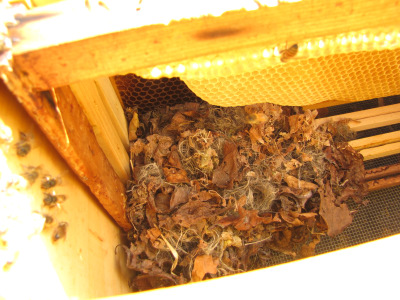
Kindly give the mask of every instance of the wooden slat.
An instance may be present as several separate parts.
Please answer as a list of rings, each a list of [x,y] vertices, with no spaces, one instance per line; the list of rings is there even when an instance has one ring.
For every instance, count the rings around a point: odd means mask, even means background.
[[[375,147],[400,141],[400,131],[393,131],[395,132],[391,132],[383,134],[373,136],[359,139],[350,141],[349,144],[356,150],[361,150],[369,148]]]
[[[304,0],[300,2],[288,4],[284,3],[275,7],[265,7],[252,11],[238,10],[243,7],[255,8],[255,1],[227,1],[221,2],[207,1],[206,4],[179,0],[164,1],[146,0],[139,11],[129,7],[125,0],[119,10],[89,12],[79,0],[73,8],[70,1],[34,9],[21,19],[20,25],[10,29],[11,36],[19,41],[13,48],[14,66],[26,74],[34,87],[44,90],[102,76],[108,76],[127,73],[136,70],[198,57],[240,49],[252,46],[283,45],[287,42],[297,42],[306,39],[355,31],[390,26],[398,26],[399,22],[398,14],[400,3],[390,0],[357,0],[347,1],[327,0]],[[214,13],[219,17],[211,16],[213,8],[218,10]]]
[[[385,177],[392,176],[398,174],[400,174],[400,164],[396,164],[392,165],[384,166],[366,170],[365,173],[365,180],[368,181],[378,179]]]
[[[378,158],[382,157],[396,154],[400,153],[400,142],[395,142],[397,143],[393,143],[377,147],[371,148],[366,149],[359,151],[363,156],[364,157],[364,161]]]
[[[368,191],[370,191],[370,192],[378,190],[395,186],[400,185],[400,175],[396,175],[398,176],[393,176],[379,179],[368,181]]]
[[[316,126],[331,121],[337,121],[349,119],[354,120],[349,123],[349,127],[354,131],[358,131],[390,125],[400,122],[400,104],[395,104],[376,108],[358,111],[325,118],[317,119],[316,122]]]
[[[69,85],[71,89],[87,117],[92,127],[98,142],[116,172],[124,183],[130,178],[130,174],[129,157],[115,126],[119,123],[114,120],[116,119],[110,117],[113,112],[110,108],[110,103],[105,98],[95,81],[90,80]],[[125,146],[128,144],[126,132]],[[117,104],[120,106],[117,98],[115,98],[118,102]]]
[[[58,106],[49,93],[35,93],[31,88],[30,83],[25,81],[25,77],[14,69],[13,73],[4,68],[2,70],[7,85],[13,92],[21,102],[26,110],[37,123],[50,141],[76,174],[89,188],[103,206],[114,219],[122,228],[127,229],[132,228],[125,214],[125,204],[126,198],[124,185],[112,167],[99,145],[93,132],[90,124],[69,87],[59,88],[55,90],[58,100]]]
[[[98,89],[104,105],[109,115],[114,127],[120,138],[127,152],[129,147],[128,133],[127,129],[128,127],[125,115],[119,99],[119,92],[116,91],[109,77],[102,77],[94,80]]]
[[[400,122],[400,112],[393,112],[395,113],[391,113],[383,115],[378,115],[374,117],[372,117],[360,119],[356,121],[351,121],[349,124],[350,129],[354,130],[355,131],[359,131],[386,126],[395,124]]]

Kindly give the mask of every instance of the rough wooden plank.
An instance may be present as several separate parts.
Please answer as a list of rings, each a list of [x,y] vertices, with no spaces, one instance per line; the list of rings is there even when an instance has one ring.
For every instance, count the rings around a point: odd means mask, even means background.
[[[15,199],[18,204],[18,211],[14,211],[14,219],[21,214],[26,218],[20,218],[21,224],[21,229],[31,230],[33,225],[29,218],[34,211],[49,213],[54,219],[54,224],[44,229],[42,233],[34,236],[24,241],[22,231],[18,234],[8,246],[13,247],[20,245],[15,249],[20,251],[15,263],[7,272],[0,270],[1,294],[6,299],[93,299],[97,297],[112,296],[129,292],[127,277],[117,266],[127,263],[125,257],[116,257],[114,250],[115,246],[121,242],[120,236],[121,230],[86,187],[72,171],[16,99],[0,80],[0,119],[11,129],[14,140],[6,154],[7,164],[14,174],[20,174],[24,170],[21,165],[40,166],[40,177],[33,184],[28,186],[25,191],[31,198],[30,203],[20,198]],[[40,187],[41,177],[47,175],[54,176],[62,181],[54,189],[57,195],[66,195],[66,201],[61,204],[61,209],[55,207],[47,210],[43,205],[43,192]],[[15,143],[19,138],[20,130],[31,136],[32,149],[28,155],[22,158],[15,155]],[[52,244],[51,237],[58,222],[69,222],[66,238]],[[2,217],[1,222],[3,227],[6,207],[3,206],[6,202],[2,199]],[[0,148],[0,162],[2,153],[6,148],[4,142]],[[5,169],[2,164],[1,173],[5,178]],[[7,246],[2,245],[2,256]],[[23,288],[16,288],[23,282]],[[121,262],[117,259],[125,259]]]
[[[363,150],[363,149],[375,147],[400,141],[400,131],[393,131],[395,132],[391,132],[383,134],[373,136],[359,139],[350,141],[349,144],[356,150]]]
[[[26,73],[34,86],[40,89],[47,89],[97,77],[128,73],[138,69],[151,67],[192,58],[254,46],[276,45],[300,41],[306,39],[360,30],[399,25],[398,15],[400,2],[389,0],[358,0],[346,1],[328,0],[324,1],[309,0],[288,4],[282,4],[275,7],[265,7],[252,11],[238,10],[251,2],[254,8],[255,1],[231,2],[226,6],[209,1],[210,6],[189,4],[185,1],[164,1],[146,0],[139,11],[125,7],[126,1],[117,13],[102,11],[97,13],[84,11],[83,1],[78,8],[68,9],[68,3],[33,9],[26,17],[22,18],[20,25],[10,29],[10,34],[20,41],[13,47],[14,63]],[[216,8],[218,17],[210,16],[211,8]]]
[[[370,192],[378,190],[395,186],[400,185],[400,175],[396,175],[398,176],[393,176],[379,179],[368,181],[368,191]]]
[[[377,147],[371,148],[366,149],[359,151],[363,156],[364,157],[364,161],[382,157],[396,154],[400,153],[400,142],[395,142],[397,143],[393,143]]]
[[[400,164],[393,164],[395,165],[391,165],[379,167],[371,169],[365,171],[365,180],[368,181],[376,179],[380,179],[380,178],[392,176],[396,174],[400,174]]]
[[[55,92],[59,100],[57,104],[49,92],[43,92],[37,93],[33,91],[29,82],[24,75],[14,68],[13,73],[3,68],[3,77],[6,81],[7,86],[12,90],[24,107],[34,120],[38,123],[42,130],[71,168],[88,187],[107,211],[122,228],[127,229],[132,228],[125,214],[125,202],[126,198],[124,185],[114,170],[98,144],[95,136],[87,118],[83,112],[69,87],[58,88]]]
[[[125,128],[126,133],[125,144],[123,143],[115,125],[119,124],[115,119],[115,117],[109,103],[105,98],[102,88],[93,80],[88,80],[79,83],[71,84],[70,87],[72,91],[86,115],[93,129],[95,135],[100,146],[118,175],[125,184],[130,177],[130,172],[129,159],[126,148],[128,143],[127,138],[127,129]],[[110,117],[114,115],[114,119]],[[124,117],[122,111],[122,117]]]

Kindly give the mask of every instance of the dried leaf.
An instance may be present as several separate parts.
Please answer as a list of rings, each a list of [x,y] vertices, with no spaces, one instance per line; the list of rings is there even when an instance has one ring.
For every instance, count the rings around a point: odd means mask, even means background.
[[[221,188],[225,188],[232,189],[234,181],[238,179],[238,175],[239,165],[238,158],[239,154],[238,153],[237,146],[233,143],[229,142],[225,142],[223,151],[224,157],[223,161],[216,169],[213,174],[212,183]]]
[[[207,273],[214,274],[218,273],[217,272],[217,267],[219,264],[219,260],[218,258],[214,258],[210,255],[200,255],[202,256],[197,256],[194,262],[194,264],[192,272],[192,281],[198,281],[202,280]]]
[[[179,205],[185,203],[189,200],[189,196],[190,188],[186,186],[182,186],[184,187],[176,187],[171,197],[170,204],[170,209],[173,209]]]
[[[309,182],[301,180],[295,177],[290,175],[286,175],[284,178],[285,182],[287,183],[289,187],[293,188],[302,189],[313,190],[315,191],[318,187],[316,184]]]
[[[327,234],[330,236],[335,236],[343,231],[346,227],[350,225],[353,219],[353,218],[346,204],[341,204],[338,206],[335,205],[335,197],[330,186],[329,182],[327,182],[324,189],[320,188],[318,191],[321,197],[321,201],[319,213],[324,219],[327,224],[328,228]]]

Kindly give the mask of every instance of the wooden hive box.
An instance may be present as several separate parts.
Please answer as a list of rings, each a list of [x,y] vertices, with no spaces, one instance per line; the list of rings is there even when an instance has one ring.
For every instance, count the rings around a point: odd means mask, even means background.
[[[1,281],[8,284],[3,297],[30,298],[95,298],[128,294],[128,274],[124,267],[123,257],[115,256],[114,249],[131,225],[125,214],[125,185],[130,176],[128,129],[122,106],[133,98],[130,89],[124,90],[119,77],[127,74],[153,80],[180,77],[190,90],[186,95],[188,100],[197,95],[210,103],[224,106],[241,105],[260,102],[259,98],[283,105],[298,105],[313,108],[400,94],[400,34],[398,17],[400,4],[395,1],[315,1],[232,1],[215,5],[188,4],[183,1],[145,1],[133,4],[128,1],[113,2],[69,1],[31,8],[21,15],[11,15],[1,52],[2,74],[0,117],[5,126],[2,144],[8,147],[4,152],[10,173],[22,173],[28,165],[38,167],[40,176],[58,176],[57,195],[66,195],[55,215],[55,223],[44,230],[42,234],[26,233],[27,240],[17,244],[20,255],[8,271],[3,271]],[[279,295],[284,294],[298,296],[311,273],[323,274],[314,279],[314,292],[341,295],[352,281],[366,286],[357,296],[395,292],[396,285],[389,271],[400,265],[395,250],[400,242],[398,234],[388,239],[272,268],[196,284],[125,297],[154,297],[159,296],[189,297],[207,288],[212,294],[221,289],[226,296],[248,295],[248,291]],[[399,123],[399,107],[394,105],[368,112],[354,125],[376,127]],[[398,131],[376,140],[356,142],[358,149],[384,147],[366,152],[371,157],[400,153]],[[43,193],[38,183],[19,188],[25,196],[32,199],[29,220],[40,227],[36,211],[41,209]],[[14,153],[20,130],[24,132],[32,145],[32,152],[24,158]],[[297,55],[287,63],[281,62],[282,52],[294,44],[299,48]],[[54,231],[60,223],[67,227],[67,238],[52,244]],[[138,105],[155,105],[152,98],[133,96]],[[374,274],[364,272],[365,255]],[[386,253],[378,259],[372,258],[377,248]],[[339,282],[343,285],[325,288],[324,282]],[[171,100],[161,93],[161,105]],[[265,290],[265,282],[277,288]],[[342,272],[350,266],[352,271]],[[294,273],[297,279],[289,280]]]

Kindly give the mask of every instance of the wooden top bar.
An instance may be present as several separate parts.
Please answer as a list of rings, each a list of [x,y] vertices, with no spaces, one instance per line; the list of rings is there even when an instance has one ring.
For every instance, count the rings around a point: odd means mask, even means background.
[[[27,76],[33,87],[44,90],[102,76],[109,76],[131,72],[135,70],[223,52],[254,46],[266,45],[267,46],[298,42],[304,39],[314,38],[360,30],[399,25],[400,2],[390,0],[354,0],[350,1],[332,0],[305,0],[295,3],[282,3],[275,7],[263,7],[253,10],[255,1],[233,1],[226,6],[214,4],[209,6],[191,2],[174,0],[169,1],[145,0],[140,10],[136,11],[135,5],[128,5],[126,1],[122,1],[115,7],[88,10],[84,5],[84,1],[79,5],[69,1],[33,9],[20,19],[21,23],[10,30],[10,36],[20,41],[13,46],[14,66]],[[211,11],[210,7],[214,7],[215,11]]]

